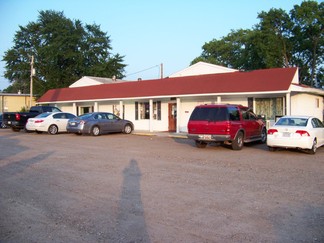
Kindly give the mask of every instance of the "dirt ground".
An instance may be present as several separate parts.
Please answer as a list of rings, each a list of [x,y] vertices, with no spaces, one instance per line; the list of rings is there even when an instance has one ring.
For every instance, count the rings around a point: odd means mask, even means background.
[[[4,128],[0,132],[0,242],[324,242],[324,148],[320,148],[314,156],[302,152],[285,150],[273,152],[269,152],[264,144],[253,144],[245,146],[242,151],[232,151],[229,147],[209,146],[204,149],[196,149],[192,140],[157,136],[146,136],[115,134],[96,137],[69,134],[51,135],[20,132],[16,133]]]

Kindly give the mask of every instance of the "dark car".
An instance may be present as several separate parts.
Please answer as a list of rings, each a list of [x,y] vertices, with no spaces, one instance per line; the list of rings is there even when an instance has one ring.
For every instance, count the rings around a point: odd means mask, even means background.
[[[196,107],[191,115],[188,124],[188,137],[195,140],[197,147],[201,148],[206,147],[207,144],[213,142],[218,142],[230,144],[233,150],[241,150],[244,143],[248,142],[259,141],[265,144],[267,135],[265,123],[262,119],[257,116],[247,107],[239,105],[220,105],[201,105]]]
[[[6,123],[3,123],[2,117],[3,119],[3,114],[0,114],[0,128],[5,128],[8,127],[4,124]]]
[[[67,132],[71,133],[80,134],[89,134],[95,136],[103,134],[119,132],[122,132],[126,134],[130,134],[133,131],[134,127],[133,123],[130,121],[122,119],[115,115],[111,113],[103,112],[96,112],[92,113],[88,113],[69,120],[67,127]]]

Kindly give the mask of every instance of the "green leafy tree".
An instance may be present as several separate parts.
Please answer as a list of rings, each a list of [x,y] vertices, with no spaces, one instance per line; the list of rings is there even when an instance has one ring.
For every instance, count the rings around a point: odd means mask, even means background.
[[[191,64],[201,61],[222,65],[233,68],[243,70],[250,70],[280,67],[285,67],[296,66],[300,68],[300,80],[302,83],[321,88],[324,84],[323,76],[324,66],[323,67],[324,55],[324,27],[324,3],[318,3],[315,1],[305,1],[300,6],[295,5],[293,10],[290,11],[290,15],[281,9],[272,9],[267,12],[262,12],[258,14],[259,23],[254,26],[252,30],[233,30],[226,36],[218,40],[215,39],[204,44],[202,54],[193,60]]]
[[[73,21],[65,17],[63,12],[49,11],[40,11],[37,22],[30,22],[26,27],[20,26],[14,37],[14,46],[5,53],[3,59],[6,63],[6,70],[4,76],[9,79],[12,85],[6,89],[15,92],[20,89],[24,93],[29,93],[30,69],[31,56],[34,56],[35,60],[34,65],[36,72],[34,79],[34,93],[41,95],[49,89],[56,88],[66,87],[81,77],[86,75],[90,76],[111,77],[123,78],[124,69],[126,65],[122,63],[124,57],[118,54],[113,55],[109,36],[105,32],[101,31],[99,25],[84,25],[78,20]]]
[[[294,63],[300,67],[300,75],[302,82],[312,86],[324,86],[323,74],[324,65],[323,67],[324,57],[324,2],[319,3],[315,1],[304,1],[300,6],[296,5],[294,7],[290,12],[294,25],[292,30],[293,34],[294,52],[293,50]]]

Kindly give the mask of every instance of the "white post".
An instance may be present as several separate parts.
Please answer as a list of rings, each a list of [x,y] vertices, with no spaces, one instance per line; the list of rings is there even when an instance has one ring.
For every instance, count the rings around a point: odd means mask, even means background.
[[[217,103],[220,104],[221,102],[221,96],[217,96]]]
[[[290,93],[286,93],[286,115],[291,115],[291,97]]]
[[[76,115],[78,114],[77,109],[76,103],[74,101],[73,106],[73,114]]]
[[[98,112],[99,110],[98,102],[94,102],[94,112]]]

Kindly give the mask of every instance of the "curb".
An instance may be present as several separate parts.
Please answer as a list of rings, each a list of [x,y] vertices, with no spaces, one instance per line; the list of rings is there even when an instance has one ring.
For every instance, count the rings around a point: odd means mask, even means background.
[[[157,136],[162,137],[177,138],[186,139],[188,138],[187,135],[175,134],[165,133],[161,133],[155,132],[157,133],[151,132],[134,132],[131,134],[139,136]]]

